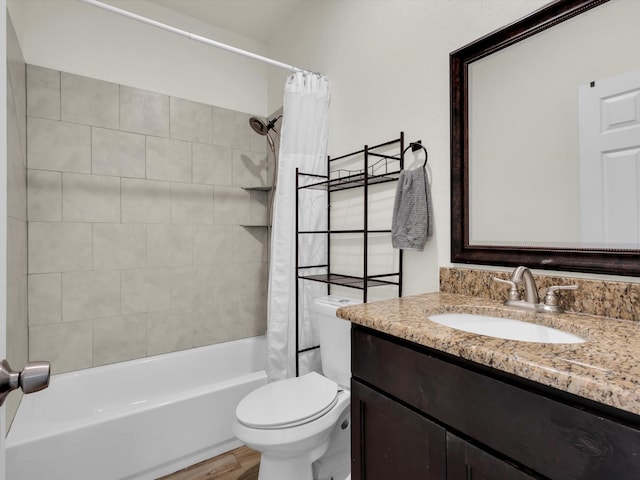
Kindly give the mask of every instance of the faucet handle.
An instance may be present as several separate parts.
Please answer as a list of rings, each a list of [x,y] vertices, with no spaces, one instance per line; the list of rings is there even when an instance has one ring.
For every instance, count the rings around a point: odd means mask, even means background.
[[[520,300],[520,294],[516,282],[510,280],[506,280],[498,277],[493,277],[493,280],[499,283],[510,285],[510,289],[508,293],[508,300]]]
[[[579,288],[578,285],[565,285],[563,286],[552,286],[547,289],[546,294],[544,298],[544,304],[551,306],[558,306],[558,298],[555,291],[562,290],[575,290]]]

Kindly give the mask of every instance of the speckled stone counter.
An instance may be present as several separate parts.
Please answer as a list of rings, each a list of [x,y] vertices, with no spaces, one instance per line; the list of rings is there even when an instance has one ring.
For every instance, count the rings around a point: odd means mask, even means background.
[[[640,415],[640,324],[637,322],[577,314],[542,314],[506,307],[497,301],[449,293],[433,293],[339,308],[337,315],[354,323],[435,349],[623,410]],[[427,319],[429,315],[451,312],[484,314],[527,321],[560,329],[584,337],[587,342],[576,344],[547,344],[507,340],[470,333],[440,325]]]

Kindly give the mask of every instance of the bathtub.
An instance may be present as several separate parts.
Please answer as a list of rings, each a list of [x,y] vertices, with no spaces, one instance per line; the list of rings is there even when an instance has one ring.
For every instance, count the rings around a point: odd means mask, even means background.
[[[249,392],[265,383],[266,339],[261,336],[52,376],[49,388],[23,398],[7,438],[7,480],[32,480],[43,478],[56,480],[151,480],[237,447],[241,443],[233,436],[231,425],[237,403]]]

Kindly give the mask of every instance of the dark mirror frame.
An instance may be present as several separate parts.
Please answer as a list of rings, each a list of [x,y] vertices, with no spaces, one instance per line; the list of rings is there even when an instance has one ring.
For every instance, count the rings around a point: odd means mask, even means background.
[[[462,263],[504,266],[514,266],[523,265],[534,268],[635,276],[640,276],[640,250],[620,250],[521,246],[475,245],[469,244],[469,163],[468,70],[469,64],[609,1],[605,0],[558,0],[507,26],[491,33],[457,50],[450,54],[451,149],[451,259],[453,263]]]

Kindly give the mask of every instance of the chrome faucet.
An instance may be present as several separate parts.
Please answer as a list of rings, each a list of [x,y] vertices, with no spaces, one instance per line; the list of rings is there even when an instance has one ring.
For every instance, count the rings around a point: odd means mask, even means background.
[[[543,302],[540,302],[540,300],[535,280],[530,270],[526,267],[522,266],[518,266],[513,272],[511,276],[511,280],[505,280],[500,278],[494,277],[494,281],[510,285],[508,297],[503,303],[508,306],[541,312],[556,313],[562,313],[564,310],[559,304],[558,298],[555,293],[559,290],[574,290],[578,288],[578,285],[552,286],[547,289]],[[521,299],[518,287],[521,283],[524,287],[524,300]]]
[[[512,274],[511,281],[517,284],[524,283],[524,293],[525,297],[524,301],[528,303],[535,304],[539,303],[539,296],[535,280],[530,270],[526,267],[522,266],[518,266]]]

